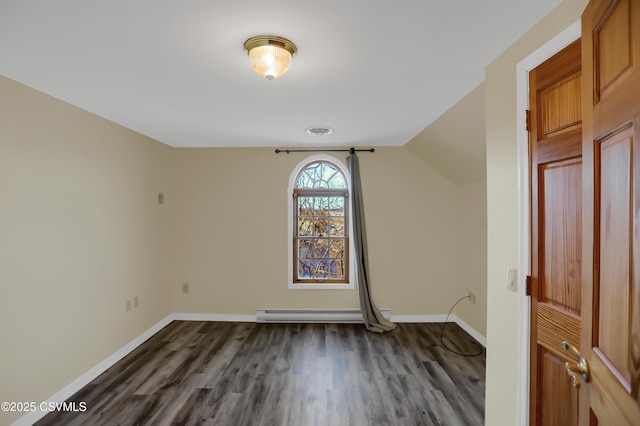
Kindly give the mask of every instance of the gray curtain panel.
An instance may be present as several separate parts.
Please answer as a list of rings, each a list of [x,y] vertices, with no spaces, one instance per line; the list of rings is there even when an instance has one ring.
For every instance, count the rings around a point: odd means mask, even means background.
[[[351,197],[353,216],[352,220],[355,252],[356,258],[354,263],[356,268],[355,272],[356,280],[359,296],[360,307],[367,330],[379,333],[390,331],[396,328],[396,324],[386,320],[372,300],[370,291],[371,285],[364,211],[358,158],[353,148],[347,160],[350,173],[352,190]]]

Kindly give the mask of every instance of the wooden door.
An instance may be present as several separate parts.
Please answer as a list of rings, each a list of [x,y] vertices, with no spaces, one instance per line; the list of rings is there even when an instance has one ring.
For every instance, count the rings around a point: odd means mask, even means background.
[[[572,359],[562,347],[562,341],[566,340],[579,347],[580,343],[581,320],[582,188],[582,175],[581,58],[579,39],[529,73],[530,94],[529,137],[530,135],[532,249],[530,290],[531,294],[530,425],[571,426],[578,424],[578,394],[564,370],[564,363]]]
[[[583,202],[584,207],[583,226],[583,298],[582,303],[583,323],[581,353],[589,364],[590,376],[580,395],[580,425],[640,425],[640,0],[591,0],[582,17],[583,67],[583,177],[584,181]]]

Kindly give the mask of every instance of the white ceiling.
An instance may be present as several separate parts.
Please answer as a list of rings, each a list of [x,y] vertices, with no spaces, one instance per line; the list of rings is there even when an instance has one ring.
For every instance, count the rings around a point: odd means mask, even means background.
[[[194,0],[0,0],[0,74],[175,147],[280,147],[328,145],[357,146],[402,146],[483,81],[485,66],[561,1],[557,0],[329,0],[306,2],[298,0],[244,1]],[[261,78],[253,71],[242,44],[247,38],[265,33],[290,38],[299,48],[291,67],[285,76],[271,82]],[[312,126],[330,126],[336,131],[328,136],[306,135],[305,129]]]

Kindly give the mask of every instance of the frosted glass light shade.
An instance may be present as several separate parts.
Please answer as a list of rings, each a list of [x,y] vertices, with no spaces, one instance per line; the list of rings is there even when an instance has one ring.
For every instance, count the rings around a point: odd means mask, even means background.
[[[269,80],[277,78],[284,74],[288,69],[291,63],[293,56],[297,50],[294,44],[288,40],[277,36],[259,36],[247,40],[244,45],[253,64],[254,70],[261,76]]]

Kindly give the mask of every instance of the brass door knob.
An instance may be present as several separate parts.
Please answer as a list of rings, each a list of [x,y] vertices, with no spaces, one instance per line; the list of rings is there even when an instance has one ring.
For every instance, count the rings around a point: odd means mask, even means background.
[[[576,364],[572,364],[568,362],[565,362],[565,370],[572,379],[572,384],[574,388],[579,388],[581,384],[581,379],[588,383],[589,379],[589,369],[588,362],[581,355],[577,348],[572,345],[567,341],[562,341],[562,347],[566,350],[571,350],[576,356],[580,361]]]

